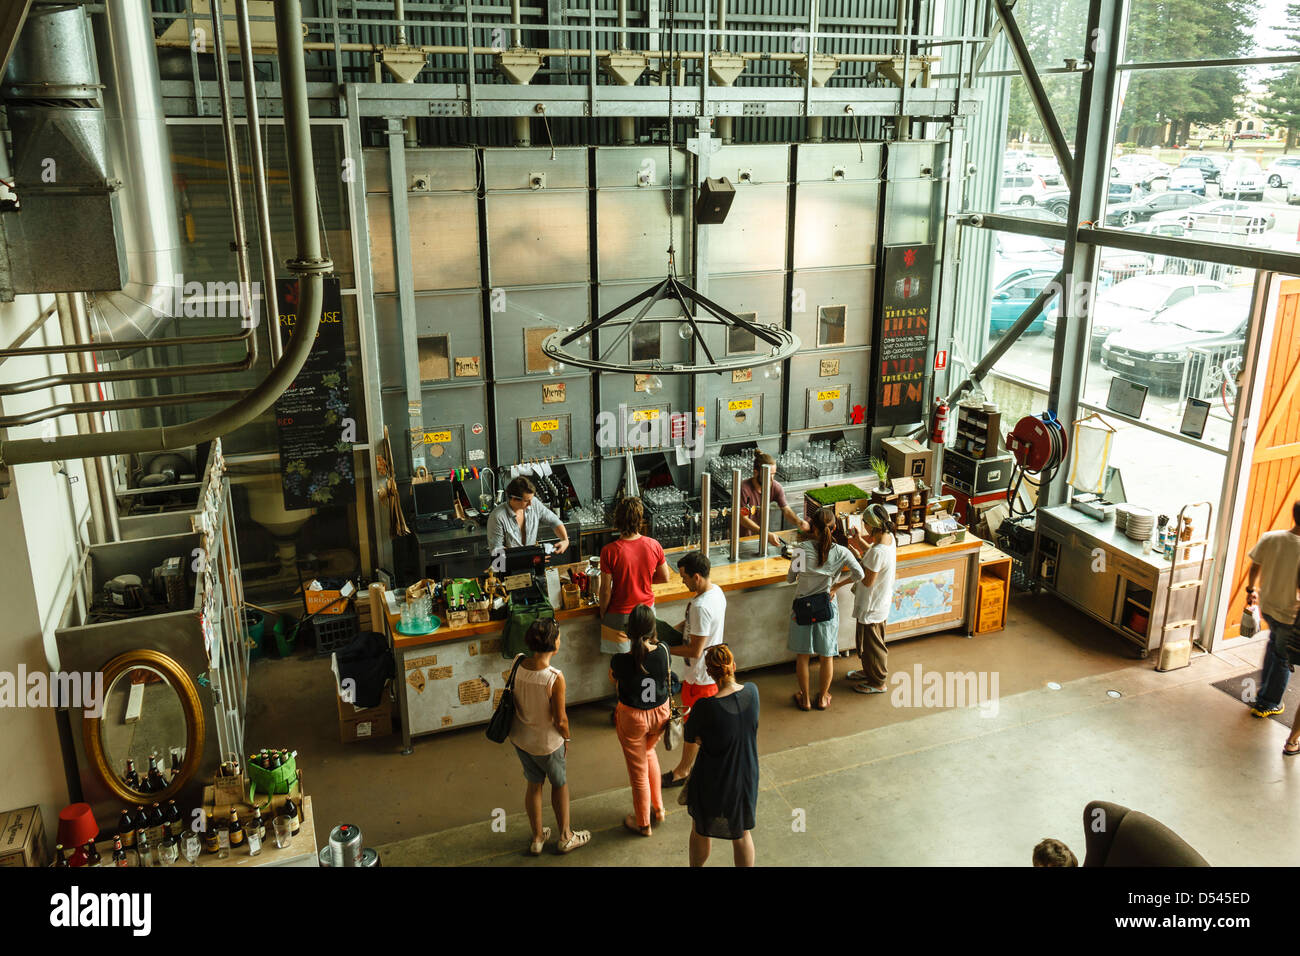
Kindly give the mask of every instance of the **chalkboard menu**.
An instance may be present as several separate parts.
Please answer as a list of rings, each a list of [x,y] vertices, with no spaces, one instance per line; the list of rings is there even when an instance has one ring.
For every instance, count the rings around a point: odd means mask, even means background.
[[[351,407],[339,278],[325,276],[323,310],[314,346],[298,376],[275,404],[278,433],[284,507],[288,509],[342,507],[354,497],[355,481],[352,449],[356,428]],[[281,279],[277,281],[282,339],[286,353],[294,336],[299,308],[299,285],[297,279]]]
[[[873,343],[873,426],[889,426],[921,422],[925,417],[924,396],[927,371],[934,262],[934,246],[915,244],[885,247],[877,318]]]

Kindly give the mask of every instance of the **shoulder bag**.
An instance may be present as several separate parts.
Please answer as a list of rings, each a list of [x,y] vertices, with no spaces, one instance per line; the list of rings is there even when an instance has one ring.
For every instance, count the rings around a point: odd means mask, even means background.
[[[835,614],[834,604],[829,592],[824,591],[794,599],[792,607],[796,623],[802,626],[807,626],[830,620]]]
[[[498,743],[504,743],[508,738],[515,714],[515,706],[513,696],[513,686],[517,670],[526,655],[520,654],[516,658],[499,702],[489,722],[485,732],[489,740]]]
[[[674,751],[681,747],[684,739],[684,718],[682,710],[672,700],[672,683],[671,654],[666,645],[662,645],[669,658],[668,667],[667,694],[670,711],[670,715],[663,726],[662,734],[665,750]]]

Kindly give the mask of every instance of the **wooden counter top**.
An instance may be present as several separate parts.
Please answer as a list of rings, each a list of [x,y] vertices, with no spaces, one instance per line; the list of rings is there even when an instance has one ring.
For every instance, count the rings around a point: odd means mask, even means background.
[[[791,562],[777,555],[764,558],[742,558],[739,563],[718,566],[711,570],[710,580],[725,591],[746,590],[785,582]],[[444,627],[425,635],[402,635],[395,630],[401,615],[389,614],[389,621],[396,649],[403,650],[485,635],[500,634],[504,623],[498,620],[471,624],[456,628]],[[898,564],[978,551],[987,543],[968,535],[967,540],[939,547],[923,543],[898,547]],[[673,574],[673,581],[652,585],[657,606],[687,599],[693,593],[681,583],[674,566],[674,556],[684,552],[678,550],[667,553],[669,567]],[[593,604],[575,609],[556,609],[555,618],[561,622],[582,617],[597,617],[598,607]],[[795,531],[779,533],[784,537],[792,536]],[[584,567],[586,563],[562,567]],[[752,546],[754,537],[745,541]]]

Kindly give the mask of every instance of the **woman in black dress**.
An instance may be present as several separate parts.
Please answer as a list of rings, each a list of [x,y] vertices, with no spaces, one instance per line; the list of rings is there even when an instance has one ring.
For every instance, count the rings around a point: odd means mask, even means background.
[[[694,822],[689,845],[690,866],[703,866],[709,857],[712,838],[732,840],[736,866],[754,866],[755,851],[749,831],[754,828],[758,784],[758,766],[756,742],[760,700],[755,686],[735,682],[736,661],[726,643],[709,648],[705,656],[706,670],[718,685],[717,695],[696,702],[685,725],[685,740],[700,744],[700,751],[688,784],[687,807]]]

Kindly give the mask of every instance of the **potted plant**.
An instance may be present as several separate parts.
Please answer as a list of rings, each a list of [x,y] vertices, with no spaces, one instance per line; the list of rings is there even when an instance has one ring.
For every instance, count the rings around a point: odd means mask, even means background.
[[[883,459],[875,457],[871,457],[868,462],[868,466],[876,476],[879,482],[879,490],[885,494],[890,494],[891,484],[888,463]]]

